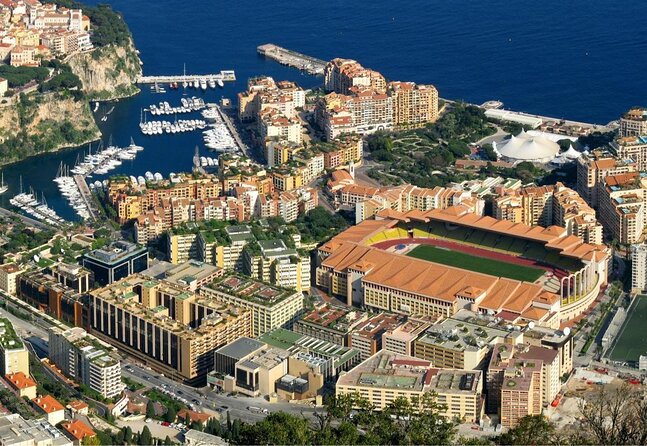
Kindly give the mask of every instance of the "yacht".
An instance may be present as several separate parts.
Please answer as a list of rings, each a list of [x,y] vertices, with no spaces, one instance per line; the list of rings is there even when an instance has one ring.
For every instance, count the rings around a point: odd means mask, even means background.
[[[4,175],[2,172],[2,176],[0,184],[0,194],[1,194],[5,193],[8,189],[8,184],[7,186],[4,182]]]
[[[206,90],[207,88],[207,83],[206,79],[202,78],[204,79],[200,79],[200,87],[202,90]]]
[[[217,79],[216,81],[219,87],[222,88],[224,87],[224,84],[222,80],[221,79]]]
[[[196,79],[193,84],[193,85],[195,88],[199,88],[199,80]]]
[[[210,78],[208,82],[209,87],[212,89],[216,88],[216,84],[214,79],[212,78]]]

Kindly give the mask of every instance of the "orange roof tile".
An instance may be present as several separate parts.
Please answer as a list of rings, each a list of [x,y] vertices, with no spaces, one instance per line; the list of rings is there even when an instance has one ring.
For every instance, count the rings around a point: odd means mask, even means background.
[[[31,400],[37,406],[44,412],[49,414],[55,412],[65,410],[61,403],[56,400],[55,398],[50,395],[44,395],[46,396],[38,397]]]
[[[37,386],[36,382],[22,372],[17,372],[15,373],[6,375],[6,379],[8,380],[11,385],[20,390]]]
[[[71,421],[66,421],[61,424],[62,428],[71,436],[75,439],[80,441],[87,437],[92,437],[96,435],[95,431],[89,426],[82,421],[78,419]]]

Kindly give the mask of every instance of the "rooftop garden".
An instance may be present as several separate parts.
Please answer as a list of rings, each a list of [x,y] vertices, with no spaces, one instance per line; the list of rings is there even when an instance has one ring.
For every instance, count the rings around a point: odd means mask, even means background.
[[[0,318],[0,343],[3,347],[8,348],[19,348],[23,347],[22,339],[18,336],[9,320],[5,318]]]

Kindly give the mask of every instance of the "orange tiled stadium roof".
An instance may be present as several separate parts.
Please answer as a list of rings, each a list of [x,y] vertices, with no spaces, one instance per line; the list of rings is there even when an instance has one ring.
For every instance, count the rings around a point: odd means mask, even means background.
[[[322,266],[342,273],[359,265],[372,265],[363,278],[363,282],[376,284],[427,297],[434,298],[451,303],[457,299],[457,294],[469,287],[477,288],[486,291],[486,296],[479,306],[483,308],[499,311],[503,309],[519,313],[530,307],[535,299],[547,292],[539,285],[478,273],[384,251],[379,249],[347,242],[339,245],[331,255],[322,262]]]

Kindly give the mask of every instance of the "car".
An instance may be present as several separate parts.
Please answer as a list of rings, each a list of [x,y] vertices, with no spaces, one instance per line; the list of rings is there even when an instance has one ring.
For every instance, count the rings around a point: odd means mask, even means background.
[[[149,423],[153,420],[151,418],[147,418],[145,421],[147,423]]]
[[[181,390],[177,390],[177,394],[180,395],[184,394],[183,393]]]
[[[220,407],[223,408],[221,409],[228,410],[229,408],[229,406],[224,405]]]
[[[169,388],[168,387],[168,385],[166,384],[162,384],[161,387],[165,389]]]
[[[170,425],[170,423],[165,421],[160,424],[165,427],[171,426]]]

